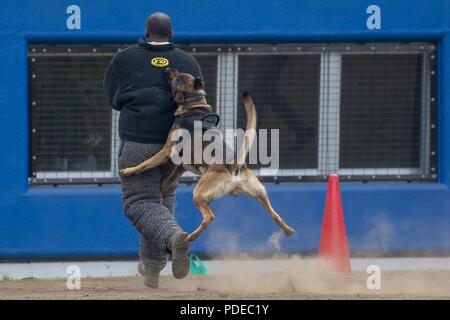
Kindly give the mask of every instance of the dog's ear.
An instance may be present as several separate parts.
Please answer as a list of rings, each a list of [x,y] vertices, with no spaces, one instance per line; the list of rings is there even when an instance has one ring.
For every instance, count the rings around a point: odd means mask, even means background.
[[[194,84],[194,89],[198,90],[199,89],[204,89],[204,84],[202,79],[198,77],[195,77]]]
[[[173,80],[175,78],[180,74],[178,70],[171,68],[167,68],[165,69],[167,76],[168,74],[169,80]]]

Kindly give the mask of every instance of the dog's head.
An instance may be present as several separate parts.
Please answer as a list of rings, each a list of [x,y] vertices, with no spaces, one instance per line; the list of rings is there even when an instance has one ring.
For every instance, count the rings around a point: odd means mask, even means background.
[[[182,73],[175,69],[171,68],[167,68],[166,71],[168,76],[175,102],[180,105],[189,102],[194,101],[198,101],[204,98],[206,94],[204,87],[203,81],[199,77],[195,77],[190,74],[186,73]]]

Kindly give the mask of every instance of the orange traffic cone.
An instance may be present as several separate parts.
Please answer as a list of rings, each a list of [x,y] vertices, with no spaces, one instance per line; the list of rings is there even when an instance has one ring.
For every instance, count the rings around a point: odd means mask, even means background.
[[[328,183],[328,188],[325,206],[319,252],[319,256],[333,262],[339,271],[346,275],[351,275],[351,269],[348,244],[344,220],[338,176],[335,174],[331,174]]]

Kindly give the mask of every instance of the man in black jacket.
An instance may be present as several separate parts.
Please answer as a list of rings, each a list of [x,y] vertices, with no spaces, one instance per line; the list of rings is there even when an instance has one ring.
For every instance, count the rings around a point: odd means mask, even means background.
[[[119,134],[121,141],[118,160],[120,169],[134,166],[151,157],[163,147],[174,118],[175,105],[165,68],[170,67],[202,78],[200,67],[193,56],[175,47],[171,40],[173,35],[171,19],[165,13],[153,13],[147,20],[144,39],[140,39],[137,43],[116,54],[107,68],[104,79],[104,86],[110,105],[116,110],[120,111],[119,126]],[[146,285],[154,288],[158,287],[159,273],[167,264],[168,254],[172,254],[172,270],[175,278],[184,278],[189,272],[188,245],[183,241],[188,234],[181,230],[174,217],[175,187],[164,194],[160,190],[161,179],[172,170],[171,165],[167,164],[134,176],[121,177],[123,203],[126,216],[130,219],[140,234],[140,262],[137,270],[144,276]]]

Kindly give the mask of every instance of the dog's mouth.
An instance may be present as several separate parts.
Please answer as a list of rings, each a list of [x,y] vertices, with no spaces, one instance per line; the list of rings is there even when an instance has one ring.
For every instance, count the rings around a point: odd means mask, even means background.
[[[199,90],[195,92],[191,92],[178,90],[177,89],[173,91],[173,93],[174,99],[177,104],[183,104],[189,102],[199,101],[205,98],[206,94],[207,93],[203,90]]]

